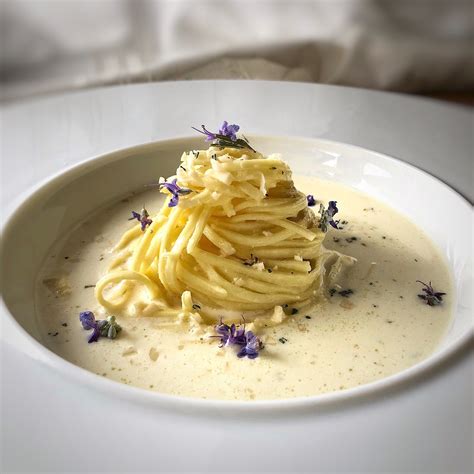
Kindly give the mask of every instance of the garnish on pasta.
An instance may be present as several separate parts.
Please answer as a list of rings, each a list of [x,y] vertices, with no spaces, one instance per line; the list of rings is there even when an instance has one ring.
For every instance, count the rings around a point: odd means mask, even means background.
[[[325,293],[323,286],[326,277],[333,277],[350,258],[324,248],[322,244],[328,224],[337,228],[333,217],[337,210],[335,201],[331,201],[327,210],[322,210],[320,219],[308,206],[308,197],[295,188],[289,166],[276,154],[265,156],[252,148],[247,139],[237,137],[239,126],[224,123],[218,133],[209,132],[204,125],[200,131],[212,145],[206,150],[194,150],[183,153],[176,175],[165,179],[160,177],[159,188],[168,196],[158,213],[150,217],[142,233],[143,219],[124,234],[116,247],[119,254],[107,273],[97,284],[95,290],[98,302],[110,312],[141,316],[169,316],[194,322],[214,325],[223,317],[228,321],[239,321],[243,314],[250,325],[260,319],[277,324],[287,317],[282,305],[299,308],[313,303]],[[330,261],[331,272],[325,266]]]

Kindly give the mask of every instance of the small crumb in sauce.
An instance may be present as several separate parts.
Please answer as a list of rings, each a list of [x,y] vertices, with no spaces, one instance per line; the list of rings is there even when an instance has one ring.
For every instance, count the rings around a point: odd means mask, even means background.
[[[304,317],[307,319],[311,319],[311,316],[307,315]]]
[[[133,346],[129,346],[123,350],[122,355],[123,356],[129,356],[135,354],[137,354],[137,351],[135,347]]]
[[[63,327],[67,327],[68,325],[66,322],[61,324]]]
[[[49,335],[53,337],[54,337],[58,336],[59,332],[55,331],[57,332],[51,333],[53,332],[48,332],[48,336]]]
[[[386,236],[382,236],[382,239],[386,239]]]
[[[284,337],[280,337],[278,340],[280,343],[285,344],[288,340],[288,339]]]
[[[96,285],[94,284],[90,284],[88,285],[84,285],[84,289],[93,288],[95,288]]]
[[[64,258],[65,260],[69,259],[69,256],[65,256]]]
[[[343,300],[340,302],[340,306],[345,309],[352,309],[354,307],[354,303],[348,300]]]
[[[395,321],[391,320],[387,320],[385,321],[389,324],[391,324]]]
[[[363,242],[361,242],[361,245],[365,247],[368,246]]]
[[[159,356],[159,352],[155,349],[157,348],[151,347],[149,351],[149,356],[152,361],[156,361],[157,360]]]

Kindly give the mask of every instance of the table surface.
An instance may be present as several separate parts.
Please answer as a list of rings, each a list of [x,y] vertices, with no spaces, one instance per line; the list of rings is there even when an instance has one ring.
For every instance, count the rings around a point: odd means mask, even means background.
[[[466,472],[472,469],[473,417],[472,347],[464,350],[411,386],[353,404],[318,410],[311,416],[274,420],[263,417],[245,417],[238,423],[253,434],[242,439],[222,414],[211,417],[189,413],[172,413],[160,408],[135,405],[65,379],[43,364],[24,336],[2,317],[1,329],[2,381],[2,467],[4,471],[90,472],[177,471],[355,471]],[[97,89],[5,106],[2,110],[2,216],[6,217],[28,190],[61,169],[97,154],[163,138],[190,135],[189,124],[217,124],[224,119],[243,124],[251,133],[316,137],[350,143],[392,155],[432,173],[472,201],[474,196],[472,182],[472,110],[436,101],[365,90],[308,84],[242,81],[201,81],[136,85]],[[181,457],[170,446],[187,446]],[[292,439],[292,450],[284,449]]]

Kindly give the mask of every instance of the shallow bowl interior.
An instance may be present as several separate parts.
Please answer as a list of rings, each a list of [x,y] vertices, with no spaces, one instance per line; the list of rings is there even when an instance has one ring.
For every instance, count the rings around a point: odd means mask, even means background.
[[[36,276],[47,253],[54,241],[99,206],[140,188],[145,184],[155,181],[160,177],[174,174],[182,151],[203,148],[201,138],[183,138],[157,142],[115,152],[86,161],[52,178],[37,189],[12,213],[3,230],[1,266],[2,278],[2,296],[9,314],[3,316],[14,318],[25,331],[41,342],[35,316],[34,289]],[[365,192],[387,203],[413,220],[431,237],[447,260],[455,281],[456,293],[455,317],[448,332],[433,357],[442,352],[452,351],[470,336],[472,321],[472,273],[471,250],[472,232],[471,228],[472,208],[464,199],[440,181],[417,169],[402,162],[371,151],[345,144],[313,139],[274,137],[252,137],[252,144],[264,153],[279,152],[290,165],[296,175],[315,176],[344,184]]]

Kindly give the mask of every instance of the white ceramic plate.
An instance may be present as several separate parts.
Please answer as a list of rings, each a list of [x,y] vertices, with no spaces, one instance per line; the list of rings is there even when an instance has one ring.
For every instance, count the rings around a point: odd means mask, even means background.
[[[381,381],[376,390],[374,385],[305,402],[295,401],[264,409],[259,404],[236,406],[182,402],[99,378],[50,354],[1,307],[0,311],[2,382],[2,467],[4,471],[51,472],[223,471],[414,472],[466,472],[472,470],[472,351],[459,349],[468,332],[461,331],[438,350],[438,355],[397,378]],[[247,131],[267,135],[296,135],[318,137],[355,144],[392,155],[436,175],[472,200],[472,114],[466,109],[400,95],[324,85],[254,81],[186,81],[103,88],[12,105],[2,110],[2,217],[25,217],[35,202],[18,207],[46,179],[88,157],[159,139],[189,134],[189,125],[218,125],[223,118],[241,124]],[[365,159],[397,177],[406,172],[397,196],[390,196],[390,204],[407,214],[424,212],[419,203],[409,201],[416,194],[438,210],[439,223],[451,229],[451,243],[460,238],[458,227],[470,227],[469,206],[437,180],[407,166],[370,153]],[[79,165],[63,178],[54,179],[45,191],[49,196],[55,188],[65,200],[46,206],[66,228],[67,191],[60,193],[60,187],[86,174],[96,172],[94,162]],[[371,188],[366,190],[384,199],[384,183],[393,179],[370,175],[370,168],[354,170],[354,182]],[[312,154],[327,177],[348,163],[349,153],[339,160]],[[27,320],[31,301],[15,302],[15,316]],[[95,191],[89,202],[83,188],[75,192],[87,201],[77,213],[85,211],[99,195]],[[338,146],[322,142],[327,151],[338,151]],[[116,156],[103,159],[104,166],[122,158]],[[27,293],[22,280],[16,295]],[[18,228],[18,245],[26,240]],[[168,165],[170,171],[176,167],[176,156]],[[351,153],[366,153],[350,146]],[[36,266],[39,257],[30,252]],[[337,160],[336,170],[328,164]],[[53,230],[42,238],[52,238]],[[470,241],[470,231],[462,237]],[[35,265],[22,262],[28,269]],[[447,216],[438,207],[449,210]]]
[[[441,249],[454,276],[456,291],[455,317],[448,333],[434,354],[424,361],[390,377],[350,390],[301,399],[253,402],[221,402],[189,400],[136,390],[114,382],[110,385],[97,376],[75,367],[39,345],[35,345],[42,359],[64,374],[75,377],[78,382],[125,392],[138,400],[144,397],[157,402],[189,404],[209,409],[215,405],[246,410],[296,409],[303,406],[361,396],[399,383],[428,369],[467,342],[471,334],[472,296],[472,278],[470,226],[471,208],[463,198],[439,181],[420,170],[389,157],[357,147],[328,141],[300,138],[251,136],[252,143],[264,153],[280,152],[289,163],[295,174],[315,176],[348,185],[384,201],[416,222]],[[33,289],[36,276],[53,242],[97,208],[143,186],[155,177],[173,175],[182,150],[197,149],[203,140],[195,137],[156,142],[123,150],[95,158],[76,166],[48,181],[29,197],[13,214],[5,227],[2,262],[4,281],[2,293],[7,309],[7,317],[13,317],[18,324],[17,331],[25,331],[36,340],[40,340],[36,322]]]

